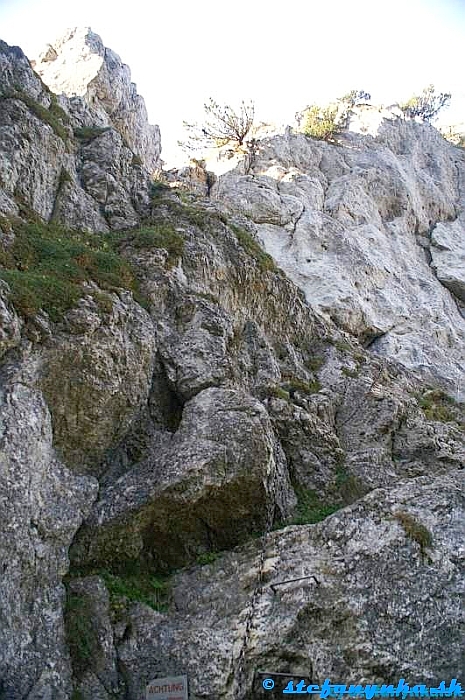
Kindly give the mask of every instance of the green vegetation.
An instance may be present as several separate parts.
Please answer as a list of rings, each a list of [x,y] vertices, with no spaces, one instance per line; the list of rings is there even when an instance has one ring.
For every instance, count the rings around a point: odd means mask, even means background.
[[[184,253],[184,240],[181,234],[177,232],[172,224],[168,223],[161,223],[156,225],[143,227],[124,234],[124,243],[136,249],[144,249],[159,248],[168,251],[167,266],[171,268]]]
[[[269,385],[271,386],[262,387],[259,392],[259,397],[261,401],[267,398],[276,398],[288,401],[290,398],[289,392],[276,385]]]
[[[134,562],[127,562],[123,569],[116,574],[104,568],[93,568],[87,569],[71,568],[65,579],[66,583],[74,579],[90,576],[98,576],[103,579],[109,594],[111,611],[116,617],[130,602],[141,602],[160,612],[166,611],[169,603],[170,589],[170,581],[168,577],[157,576],[150,570],[135,560]]]
[[[25,93],[19,86],[15,86],[15,88],[4,92],[0,95],[0,99],[16,99],[22,101],[30,110],[35,116],[49,125],[57,136],[64,140],[68,139],[68,132],[65,125],[69,123],[69,117],[58,104],[56,96],[50,93],[51,102],[48,109]]]
[[[428,122],[437,117],[440,110],[449,105],[451,97],[451,93],[436,93],[433,85],[431,84],[424,88],[421,95],[416,95],[411,98],[405,103],[398,105],[406,117],[413,118],[418,117]]]
[[[465,429],[465,413],[463,404],[458,403],[451,397],[442,390],[438,389],[430,389],[417,397],[418,402],[428,420],[444,422],[455,422],[461,429]]]
[[[94,572],[101,576],[104,580],[110,596],[110,603],[114,613],[124,608],[128,602],[141,602],[160,612],[164,612],[168,609],[169,587],[169,583],[168,579],[157,577],[149,572],[137,568],[119,575],[111,573],[106,570],[101,570]]]
[[[272,385],[261,387],[259,391],[259,397],[261,401],[267,398],[276,398],[288,401],[292,398],[294,392],[299,392],[305,394],[313,394],[318,392],[321,388],[321,386],[317,379],[309,382],[295,378],[291,378],[279,385]]]
[[[432,535],[426,527],[407,512],[403,511],[400,511],[394,514],[394,518],[400,523],[404,530],[407,537],[413,541],[417,542],[420,546],[421,553],[425,555],[425,548],[432,547],[433,541]]]
[[[346,506],[365,496],[368,490],[359,478],[349,473],[344,464],[345,460],[345,453],[341,450],[337,450],[335,476],[326,493],[320,494],[312,489],[307,489],[300,486],[293,486],[298,500],[296,512],[291,521],[285,523],[281,522],[277,523],[275,529],[280,529],[289,525],[314,524],[321,521]]]
[[[253,237],[250,233],[236,225],[231,224],[230,227],[235,233],[238,241],[241,246],[249,255],[255,259],[262,272],[273,271],[271,272],[276,272],[277,268],[272,257],[263,250],[258,242]]]
[[[443,137],[445,139],[454,145],[461,148],[465,148],[465,133],[456,131],[450,126],[448,127],[441,127],[438,129]]]
[[[10,299],[20,313],[27,317],[35,316],[41,308],[48,313],[52,321],[58,321],[65,312],[74,306],[83,295],[91,293],[102,311],[110,311],[112,307],[111,298],[106,292],[124,288],[132,291],[137,301],[144,306],[146,302],[140,292],[135,270],[120,252],[123,245],[128,244],[137,249],[163,248],[168,251],[167,265],[171,265],[183,252],[183,239],[170,224],[155,225],[136,230],[112,232],[103,234],[69,230],[57,224],[16,222],[12,222],[16,238],[10,247],[0,247],[0,277],[9,284],[11,291]],[[81,284],[93,280],[103,291],[86,291]]]
[[[340,123],[338,118],[339,108],[337,104],[331,104],[325,107],[321,107],[314,104],[309,106],[301,113],[300,124],[300,130],[307,136],[318,139],[327,141],[333,139],[340,129]]]
[[[60,173],[59,182],[59,189],[65,184],[72,181],[71,175],[69,173],[65,168],[62,168]]]
[[[324,357],[318,356],[315,355],[306,360],[305,361],[305,366],[313,372],[317,372],[323,366],[324,362]]]
[[[198,556],[196,560],[196,563],[201,566],[210,564],[215,562],[221,555],[221,553],[217,552],[207,552]]]
[[[50,98],[50,102],[49,111],[52,116],[59,120],[64,124],[68,125],[70,122],[70,117],[65,111],[58,103],[58,99],[57,95],[53,93],[47,88],[48,93]]]
[[[186,222],[204,230],[208,230],[212,225],[220,223],[227,224],[228,222],[227,217],[223,214],[219,212],[213,212],[194,206],[186,201],[177,201],[173,199],[162,199],[162,193],[164,189],[170,189],[161,187],[160,194],[157,199],[157,203],[161,203],[169,209],[171,215],[179,220],[179,223]],[[176,189],[169,190],[181,200],[180,195],[183,191]]]
[[[352,352],[353,349],[349,342],[338,340],[332,340],[332,338],[329,342],[338,350],[341,352]]]
[[[359,478],[348,472],[344,465],[345,455],[341,455],[340,464],[337,464],[334,491],[335,495],[340,499],[341,499],[344,505],[348,505],[361,498],[367,493],[367,489]]]
[[[343,374],[347,377],[355,378],[359,376],[360,368],[356,368],[352,369],[347,367],[343,367],[341,370],[342,374]]]
[[[153,202],[156,203],[162,196],[165,193],[171,189],[167,183],[162,180],[152,180],[150,187],[150,195]]]
[[[136,281],[128,263],[113,250],[107,236],[67,230],[55,224],[32,223],[15,225],[15,239],[12,247],[0,249],[0,263],[5,270],[0,270],[0,275],[11,287],[11,300],[19,312],[27,317],[34,316],[41,308],[48,313],[52,321],[57,321],[65,311],[73,307],[84,294],[81,282],[92,280],[102,288],[110,291],[122,287],[137,291]]]
[[[89,126],[87,127],[82,127],[74,129],[74,135],[78,140],[85,141],[90,141],[101,135],[110,129],[110,127],[105,127]]]
[[[296,391],[306,394],[310,394],[317,393],[321,388],[320,382],[316,379],[310,382],[308,382],[295,378],[293,378],[286,382],[282,384],[283,389],[288,392],[292,395]]]
[[[131,163],[131,164],[134,168],[135,166],[139,167],[142,167],[143,165],[142,159],[138,155],[134,154],[133,155]]]
[[[360,103],[366,103],[371,101],[371,95],[367,92],[363,90],[352,90],[337,101],[344,103],[349,107],[353,107]]]
[[[298,502],[295,516],[287,525],[315,524],[321,521],[341,508],[341,504],[329,504],[317,494],[314,490],[297,487],[295,490]],[[283,526],[281,523],[277,529]]]
[[[74,675],[79,678],[88,669],[99,643],[97,633],[92,623],[93,615],[92,611],[89,606],[88,600],[83,596],[72,593],[68,589],[67,591],[64,615],[66,637],[70,652]]]

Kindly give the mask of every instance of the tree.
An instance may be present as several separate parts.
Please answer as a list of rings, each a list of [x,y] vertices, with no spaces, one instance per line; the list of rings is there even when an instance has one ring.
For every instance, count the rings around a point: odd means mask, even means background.
[[[436,93],[432,84],[423,89],[422,95],[412,97],[406,103],[399,105],[404,115],[410,118],[420,117],[424,121],[430,122],[432,119],[436,118],[440,110],[444,107],[449,105],[451,97],[450,93]]]
[[[187,141],[177,143],[184,149],[190,151],[204,149],[210,147],[220,147],[230,144],[233,148],[242,147],[247,136],[252,129],[255,109],[252,101],[246,102],[242,101],[238,111],[227,105],[221,106],[211,98],[204,106],[207,121],[199,125],[198,123],[190,124],[184,121],[184,126],[188,133]]]

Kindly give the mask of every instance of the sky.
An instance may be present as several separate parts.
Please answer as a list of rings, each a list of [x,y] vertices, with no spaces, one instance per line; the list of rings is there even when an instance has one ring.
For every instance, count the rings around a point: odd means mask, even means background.
[[[89,26],[131,67],[132,78],[146,103],[150,122],[161,125],[162,157],[169,167],[179,156],[176,142],[184,137],[183,121],[201,121],[204,115],[203,106],[210,96],[221,104],[239,105],[241,100],[254,99],[258,121],[292,124],[296,112],[313,103],[325,103],[353,89],[362,89],[371,93],[373,104],[389,104],[407,99],[432,83],[438,91],[453,93],[452,106],[443,112],[441,122],[454,124],[465,121],[464,55],[465,51],[465,0],[291,0],[279,3],[262,0],[163,0],[119,2],[104,0],[0,0],[0,38],[12,45],[19,45],[31,60],[68,27]]]

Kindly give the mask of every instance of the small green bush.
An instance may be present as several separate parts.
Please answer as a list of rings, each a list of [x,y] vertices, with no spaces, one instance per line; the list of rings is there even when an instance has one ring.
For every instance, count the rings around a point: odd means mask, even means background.
[[[429,122],[434,119],[442,108],[449,105],[451,97],[451,93],[436,93],[432,84],[424,88],[421,95],[416,95],[411,98],[405,103],[398,105],[407,118],[413,118],[418,117],[425,121]]]
[[[285,390],[278,386],[265,386],[267,387],[262,387],[259,393],[260,395],[260,399],[263,400],[267,398],[276,398],[288,401],[290,397],[289,392]]]
[[[343,367],[341,370],[342,374],[343,374],[347,377],[354,378],[358,377],[360,370],[361,369],[357,368],[352,369],[347,367]]]
[[[357,90],[353,89],[338,100],[338,101],[346,104],[350,107],[353,107],[361,103],[364,104],[371,101],[371,94],[363,90]]]
[[[58,103],[57,95],[49,91],[50,98],[50,102],[49,111],[53,117],[59,120],[64,124],[68,125],[70,122],[70,117]]]
[[[302,133],[313,138],[324,140],[330,140],[337,134],[340,127],[337,119],[338,113],[338,106],[335,104],[324,107],[320,107],[316,105],[311,105],[304,110],[302,122],[300,126]]]
[[[352,347],[349,342],[339,340],[335,340],[335,341],[331,340],[330,343],[334,345],[335,348],[341,352],[352,352]]]
[[[143,162],[139,155],[133,154],[131,164],[133,167],[138,166],[136,167],[141,167],[143,166]]]
[[[120,243],[129,243],[133,249],[144,249],[159,248],[168,251],[167,265],[171,268],[184,253],[184,239],[182,235],[176,231],[173,225],[169,223],[161,223],[139,228],[126,233],[120,240]]]
[[[323,366],[324,362],[324,358],[320,356],[313,356],[305,360],[305,365],[313,372],[317,372]]]
[[[64,168],[62,168],[60,173],[58,187],[59,185],[59,189],[64,185],[69,182],[73,182],[71,176],[68,171]]]
[[[74,689],[72,692],[71,700],[85,700],[82,691],[79,689]]]
[[[167,193],[171,189],[167,183],[162,180],[153,180],[150,185],[150,196],[153,204],[157,204],[163,197],[163,195]]]
[[[220,555],[220,553],[216,552],[207,552],[202,554],[197,557],[196,563],[201,566],[206,565],[213,563],[217,560]]]
[[[366,495],[368,490],[367,488],[358,477],[348,472],[344,464],[344,455],[341,455],[341,462],[336,467],[336,471],[334,491],[335,496],[339,499],[346,505],[350,504]]]

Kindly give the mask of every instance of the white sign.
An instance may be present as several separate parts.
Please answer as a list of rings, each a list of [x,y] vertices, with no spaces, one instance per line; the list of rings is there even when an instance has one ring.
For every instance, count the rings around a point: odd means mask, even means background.
[[[187,676],[183,675],[182,676],[159,678],[152,681],[146,688],[146,700],[188,700],[188,691]]]

